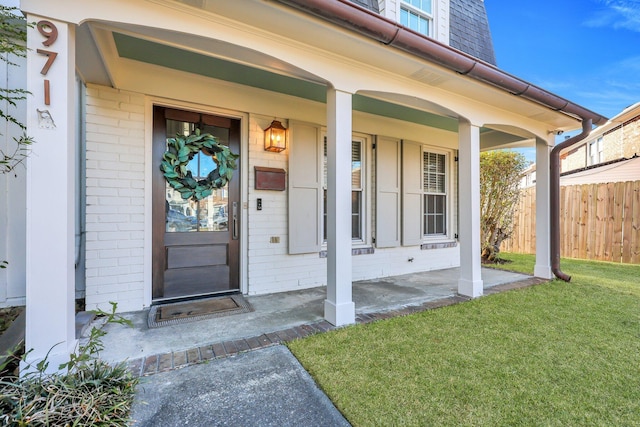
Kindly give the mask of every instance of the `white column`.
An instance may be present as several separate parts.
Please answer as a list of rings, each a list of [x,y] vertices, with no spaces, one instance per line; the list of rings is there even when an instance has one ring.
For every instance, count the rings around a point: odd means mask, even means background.
[[[25,345],[27,350],[32,350],[27,359],[27,363],[37,362],[48,354],[50,372],[57,370],[59,363],[67,361],[69,355],[76,348],[74,317],[75,313],[74,300],[75,277],[74,272],[74,190],[75,168],[75,29],[72,25],[29,14],[27,21],[34,22],[48,21],[56,27],[32,28],[28,29],[27,88],[31,93],[27,103],[27,118],[28,132],[36,141],[27,162],[27,212],[26,219],[27,227],[26,244],[27,248],[26,271],[26,326]],[[54,54],[47,55],[41,51],[58,53],[47,72],[43,67]],[[46,80],[49,86],[49,106],[46,102]],[[57,30],[57,38],[53,40],[54,30]]]
[[[549,209],[550,197],[550,153],[553,147],[555,136],[551,134],[548,141],[540,138],[536,138],[536,235],[536,260],[534,268],[534,275],[541,278],[548,279],[554,278],[551,268],[550,249],[550,213]]]
[[[460,245],[460,276],[458,284],[458,293],[470,297],[477,297],[483,295],[483,282],[481,276],[480,204],[480,130],[478,126],[473,125],[466,121],[460,120],[459,125],[459,199],[460,231],[459,235]]]
[[[329,88],[327,92],[327,164],[328,171],[327,206],[327,296],[324,307],[325,319],[336,326],[351,324],[355,322],[355,305],[352,300],[352,259],[351,250],[352,246],[351,229],[351,156],[352,112],[352,94]]]

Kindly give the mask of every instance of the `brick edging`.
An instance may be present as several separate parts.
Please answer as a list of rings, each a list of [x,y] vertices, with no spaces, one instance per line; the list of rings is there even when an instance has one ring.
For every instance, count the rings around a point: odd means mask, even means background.
[[[321,320],[312,323],[304,324],[299,326],[248,338],[219,342],[186,350],[163,353],[130,360],[126,364],[129,371],[134,377],[146,376],[181,368],[215,359],[225,358],[238,354],[288,342],[293,340],[336,329],[337,328],[325,320]],[[453,305],[470,300],[470,297],[456,295],[453,296],[393,310],[370,313],[364,313],[356,314],[356,324],[363,324],[386,319],[403,316],[420,312]],[[547,280],[534,277],[520,281],[495,286],[484,290],[484,295],[489,295],[505,291],[527,287],[546,282]]]

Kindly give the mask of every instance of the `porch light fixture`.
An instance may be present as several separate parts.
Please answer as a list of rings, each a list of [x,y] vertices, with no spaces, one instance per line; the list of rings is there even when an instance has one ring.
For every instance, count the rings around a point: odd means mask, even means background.
[[[287,133],[281,122],[277,120],[273,120],[269,126],[269,127],[265,129],[264,147],[265,151],[280,152],[286,149],[287,141]]]

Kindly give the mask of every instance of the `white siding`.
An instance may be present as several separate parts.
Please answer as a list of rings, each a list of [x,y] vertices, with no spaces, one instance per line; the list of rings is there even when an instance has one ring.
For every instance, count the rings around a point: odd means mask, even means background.
[[[87,309],[106,308],[110,301],[118,302],[118,311],[137,310],[143,308],[144,292],[143,261],[144,239],[144,192],[145,186],[144,165],[145,129],[144,96],[105,87],[89,85],[87,89],[86,104],[86,301]]]
[[[8,306],[25,305],[26,239],[26,172],[24,167],[18,166],[11,174],[0,174],[0,262],[5,260],[9,262],[7,269],[0,269],[0,307]],[[5,61],[0,61],[0,87],[13,88],[26,88],[26,72],[20,68],[26,66],[26,59],[11,56],[10,60],[20,66],[8,66]],[[0,149],[5,153],[13,153],[15,148],[14,137],[18,137],[24,132],[17,126],[2,120],[0,130]],[[16,108],[5,102],[0,105],[1,109],[26,124],[26,101],[18,102]]]
[[[381,15],[387,18],[395,21],[399,21],[399,15],[398,17],[399,7],[399,0],[379,0],[379,10]]]
[[[449,45],[450,41],[450,0],[437,0],[434,5],[434,37],[439,41],[445,44]]]

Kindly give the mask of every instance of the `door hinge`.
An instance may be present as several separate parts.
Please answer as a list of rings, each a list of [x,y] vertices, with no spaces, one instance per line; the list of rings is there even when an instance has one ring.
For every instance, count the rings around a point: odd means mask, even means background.
[[[376,143],[373,143],[372,145],[372,149],[376,149]]]
[[[458,162],[459,160],[458,156],[455,156],[454,159],[455,162]]]

